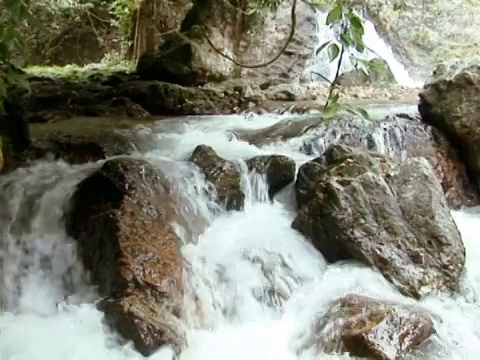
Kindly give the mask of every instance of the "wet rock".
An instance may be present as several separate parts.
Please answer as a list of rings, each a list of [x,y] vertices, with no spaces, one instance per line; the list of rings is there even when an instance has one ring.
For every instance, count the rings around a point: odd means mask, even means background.
[[[265,156],[258,156],[247,160],[247,166],[249,171],[266,176],[266,180],[269,188],[269,195],[271,199],[281,190],[289,184],[294,181],[296,170],[296,166],[295,161],[285,156],[279,155],[269,155]]]
[[[228,98],[215,89],[202,89],[193,87],[189,88],[157,81],[133,81],[122,85],[118,90],[118,93],[130,99],[141,106],[152,114],[161,115],[170,115],[174,114],[181,115],[209,114],[232,113],[234,108],[239,105],[239,98]]]
[[[329,353],[334,352],[347,352],[356,357],[380,360],[395,360],[402,359],[429,339],[435,332],[433,323],[429,314],[403,305],[378,301],[368,297],[350,294],[331,303],[326,314],[319,318],[315,323],[312,330],[313,335],[306,345],[314,345],[316,350]]]
[[[435,170],[435,174],[441,183],[449,206],[456,209],[463,207],[470,207],[480,204],[479,189],[475,182],[468,176],[466,168],[458,152],[438,129],[422,122],[418,116],[406,114],[396,114],[370,121],[355,117],[340,117],[327,121],[319,120],[318,116],[312,116],[303,120],[287,119],[266,129],[249,133],[236,132],[238,137],[256,145],[262,145],[277,141],[287,141],[296,137],[302,137],[302,140],[291,144],[299,144],[297,149],[309,155],[322,154],[331,144],[342,144],[356,147],[363,146],[369,149],[383,154],[398,162],[414,157],[425,157]]]
[[[45,157],[51,154],[56,159],[61,159],[71,164],[83,164],[89,162],[95,162],[106,158],[106,151],[102,145],[92,139],[77,137],[74,138],[64,139],[56,139],[48,143],[34,144],[35,148],[39,153],[43,153],[44,155],[39,157]]]
[[[126,77],[120,76],[116,79],[113,75],[106,79],[93,76],[85,80],[37,78],[31,78],[31,92],[23,98],[14,95],[9,99],[13,108],[24,110],[24,121],[31,123],[42,123],[58,121],[63,119],[83,116],[94,117],[138,118],[147,118],[153,115],[188,115],[211,114],[229,114],[242,109],[251,99],[247,95],[227,96],[221,89],[209,88],[189,88],[157,81],[145,81],[137,80],[132,76]],[[257,102],[262,102],[260,97]]]
[[[240,170],[233,164],[218,156],[216,152],[211,147],[204,145],[200,145],[195,148],[189,160],[200,168],[205,177],[206,181],[212,185],[216,193],[218,203],[223,206],[228,210],[239,210],[243,208],[245,195],[242,191],[241,187]]]
[[[478,176],[480,175],[480,119],[478,115],[480,108],[479,98],[480,70],[480,65],[471,65],[459,71],[454,68],[450,71],[445,70],[434,80],[426,85],[420,96],[419,110],[425,122],[436,127],[445,133],[454,144],[460,148],[470,169]]]
[[[105,312],[108,325],[115,329],[127,339],[133,341],[137,349],[144,355],[150,355],[157,349],[166,344],[170,346],[177,352],[185,346],[185,333],[175,313],[177,310],[173,308],[171,304],[167,304],[162,294],[154,290],[129,294],[118,299],[114,299],[108,298],[100,304],[100,308]]]
[[[464,267],[465,251],[459,232],[450,213],[441,188],[428,161],[423,158],[411,158],[400,164],[395,164],[383,156],[345,146],[333,145],[320,157],[303,165],[299,170],[295,186],[299,212],[292,226],[312,240],[314,246],[331,262],[346,259],[356,259],[377,269],[404,294],[418,298],[435,291],[457,292]]]
[[[69,234],[78,241],[84,267],[90,272],[92,282],[98,286],[100,294],[106,297],[100,308],[104,309],[107,322],[115,326],[116,330],[126,339],[134,341],[136,347],[145,355],[149,355],[161,345],[172,342],[178,344],[184,342],[180,331],[172,331],[171,323],[180,310],[182,284],[181,280],[182,263],[178,239],[170,222],[176,212],[175,205],[165,181],[147,162],[128,158],[118,158],[106,162],[102,167],[80,183],[73,194],[66,217],[66,227]]]
[[[265,92],[267,98],[271,100],[286,101],[294,101],[309,100],[310,98],[306,87],[301,85],[295,84],[279,84],[277,85],[273,85],[268,88]]]

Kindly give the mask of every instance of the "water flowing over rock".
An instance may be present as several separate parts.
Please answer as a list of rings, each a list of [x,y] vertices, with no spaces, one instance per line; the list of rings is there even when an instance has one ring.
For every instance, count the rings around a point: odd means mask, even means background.
[[[480,92],[479,88],[480,82],[480,65],[473,65],[459,70],[453,69],[447,70],[435,80],[426,85],[420,96],[419,110],[424,121],[440,129],[448,136],[451,141],[461,149],[471,170],[478,176],[480,175],[480,118],[478,114],[480,110]]]
[[[294,180],[296,171],[296,165],[294,161],[286,156],[278,155],[270,155],[268,156],[259,156],[252,158],[247,161],[247,165],[249,170],[258,174],[265,175],[267,184],[269,188],[269,195],[272,199],[276,193],[277,193]]]
[[[458,291],[465,261],[465,250],[459,233],[450,213],[441,188],[429,163],[423,158],[413,158],[396,165],[381,155],[334,144],[320,157],[303,165],[299,170],[296,183],[296,193],[299,210],[293,226],[309,238],[329,262],[353,258],[376,268],[404,294],[418,298],[434,291]]]
[[[200,145],[195,148],[189,160],[199,167],[207,180],[212,185],[217,197],[217,201],[228,210],[239,210],[243,208],[245,196],[241,188],[241,184],[240,171],[236,165],[218,156],[216,152],[211,147],[204,145]]]
[[[312,330],[312,338],[307,341],[319,350],[327,352],[347,352],[351,355],[374,360],[398,360],[403,358],[422,344],[435,332],[433,323],[428,313],[397,304],[378,301],[368,297],[356,295],[347,295],[342,298],[332,302],[326,314],[322,315],[315,323]]]
[[[128,158],[118,158],[106,162],[102,167],[79,184],[71,200],[70,207],[66,217],[66,224],[69,234],[77,240],[81,250],[81,255],[85,268],[90,271],[92,281],[98,286],[101,294],[108,297],[99,305],[105,312],[107,322],[128,340],[133,340],[139,351],[146,355],[150,354],[164,344],[181,345],[183,341],[181,332],[176,326],[176,316],[180,310],[180,297],[182,289],[182,262],[179,247],[179,240],[169,222],[175,211],[174,202],[165,183],[157,172],[146,162]]]
[[[470,180],[465,167],[457,151],[443,134],[436,128],[421,122],[417,116],[398,114],[370,121],[354,117],[341,117],[329,120],[321,120],[316,116],[309,117],[304,120],[295,120],[287,119],[261,131],[253,131],[249,133],[237,133],[238,137],[251,143],[261,145],[290,140],[299,150],[309,155],[321,155],[331,144],[342,144],[356,147],[362,146],[385,155],[398,162],[414,157],[424,157],[430,162],[438,179],[441,183],[449,206],[456,209],[480,204],[479,190],[475,183]],[[294,139],[301,136],[301,142]]]

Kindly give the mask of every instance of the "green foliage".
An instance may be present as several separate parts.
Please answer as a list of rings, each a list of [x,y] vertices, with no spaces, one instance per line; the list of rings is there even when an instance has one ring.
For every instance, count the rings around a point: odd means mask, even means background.
[[[124,39],[124,46],[128,46],[127,42],[133,25],[135,11],[140,7],[141,0],[115,0],[111,1],[108,7],[111,18],[111,25],[118,29],[120,38]]]
[[[30,4],[28,0],[0,0],[0,7],[3,11],[0,16],[0,115],[4,113],[3,103],[7,93],[8,87],[12,85],[24,82],[24,78],[21,72],[18,71],[12,62],[15,56],[25,51],[26,44],[20,30],[24,24],[32,21],[29,9]]]
[[[353,49],[360,53],[364,52],[366,48],[363,38],[364,36],[364,25],[362,20],[353,10],[350,6],[346,6],[344,1],[337,0],[327,16],[325,23],[335,29],[337,35],[335,40],[328,41],[320,46],[316,51],[317,55],[323,51],[327,51],[328,57],[330,62],[338,61],[336,76],[330,85],[329,95],[325,104],[323,111],[323,117],[328,118],[336,116],[341,110],[369,119],[369,115],[365,109],[348,105],[343,105],[339,102],[340,98],[339,94],[336,90],[336,83],[340,74],[340,68],[346,54],[364,66],[364,71],[384,71],[383,65],[377,60],[366,61],[355,57],[348,53]],[[317,2],[317,6],[323,6],[327,2]]]

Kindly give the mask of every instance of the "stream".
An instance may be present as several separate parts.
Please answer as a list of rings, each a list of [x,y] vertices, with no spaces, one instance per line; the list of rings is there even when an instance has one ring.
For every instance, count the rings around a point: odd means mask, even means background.
[[[186,210],[199,220],[186,229],[178,226],[178,233],[183,239],[182,254],[191,269],[183,275],[193,291],[186,291],[184,302],[187,309],[191,308],[184,320],[189,346],[178,355],[179,360],[272,360],[349,359],[347,355],[316,354],[310,349],[298,350],[308,334],[311,318],[326,310],[329,302],[347,293],[353,293],[420,306],[433,314],[437,334],[422,350],[410,355],[410,359],[480,359],[480,272],[478,234],[480,226],[480,209],[471,209],[453,212],[467,251],[466,273],[462,293],[456,297],[431,296],[419,301],[404,297],[377,272],[360,264],[349,262],[327,265],[320,253],[302,236],[290,227],[295,214],[293,187],[289,186],[269,202],[265,178],[247,174],[243,161],[256,155],[281,154],[296,160],[297,167],[319,155],[301,153],[300,136],[257,147],[233,136],[237,131],[256,131],[276,124],[285,117],[272,115],[250,116],[237,115],[163,120],[152,126],[139,127],[130,134],[134,148],[132,156],[144,158],[168,174]],[[40,161],[0,177],[0,334],[0,360],[125,360],[144,359],[130,344],[124,344],[102,324],[102,313],[95,308],[98,297],[78,259],[74,241],[66,235],[63,222],[64,208],[77,183],[101,166],[101,163],[72,166],[60,161]],[[202,186],[202,175],[186,160],[198,144],[210,145],[223,158],[238,162],[243,170],[242,186],[246,196],[244,210],[237,212],[218,211],[210,195],[194,190]],[[164,348],[151,356],[151,360],[171,360],[174,356],[172,349]],[[267,302],[262,291],[271,287],[284,295]],[[390,150],[382,137],[375,140],[386,153]],[[202,315],[192,309],[199,299],[202,305]]]

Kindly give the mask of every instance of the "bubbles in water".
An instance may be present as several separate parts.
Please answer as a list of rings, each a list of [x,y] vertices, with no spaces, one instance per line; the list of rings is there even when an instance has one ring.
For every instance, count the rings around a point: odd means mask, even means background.
[[[204,179],[196,169],[185,161],[198,144],[209,144],[222,156],[240,162],[254,155],[280,152],[298,161],[298,165],[310,158],[287,142],[258,147],[230,137],[228,133],[235,128],[249,129],[267,127],[280,119],[259,117],[249,121],[236,117],[218,117],[211,119],[196,118],[160,124],[148,134],[150,143],[144,156],[162,169],[173,182],[187,218],[185,224],[178,224],[186,243],[181,250],[186,262],[185,277],[185,324],[188,329],[189,346],[178,355],[180,360],[200,359],[273,360],[348,359],[347,355],[317,355],[310,349],[299,349],[309,333],[312,320],[326,309],[329,302],[349,292],[423,307],[434,314],[438,335],[421,354],[412,354],[413,359],[479,359],[480,313],[477,296],[480,286],[480,267],[477,260],[480,251],[477,236],[480,225],[480,213],[453,212],[467,248],[467,270],[465,284],[465,297],[431,297],[419,302],[403,297],[378,273],[367,267],[352,262],[327,265],[319,253],[290,225],[295,215],[291,185],[270,202],[263,176],[247,174],[245,164],[241,165],[246,201],[245,210],[227,213],[218,209],[210,195],[205,193]],[[70,166],[60,163],[42,162],[27,169],[22,169],[0,179],[0,191],[6,195],[2,202],[0,245],[1,272],[0,360],[134,360],[142,358],[129,344],[125,345],[103,325],[101,313],[96,310],[95,301],[99,299],[85,281],[85,275],[77,261],[74,242],[66,236],[62,221],[63,208],[77,183],[100,165]],[[150,357],[154,360],[172,360],[174,355],[168,347]]]

